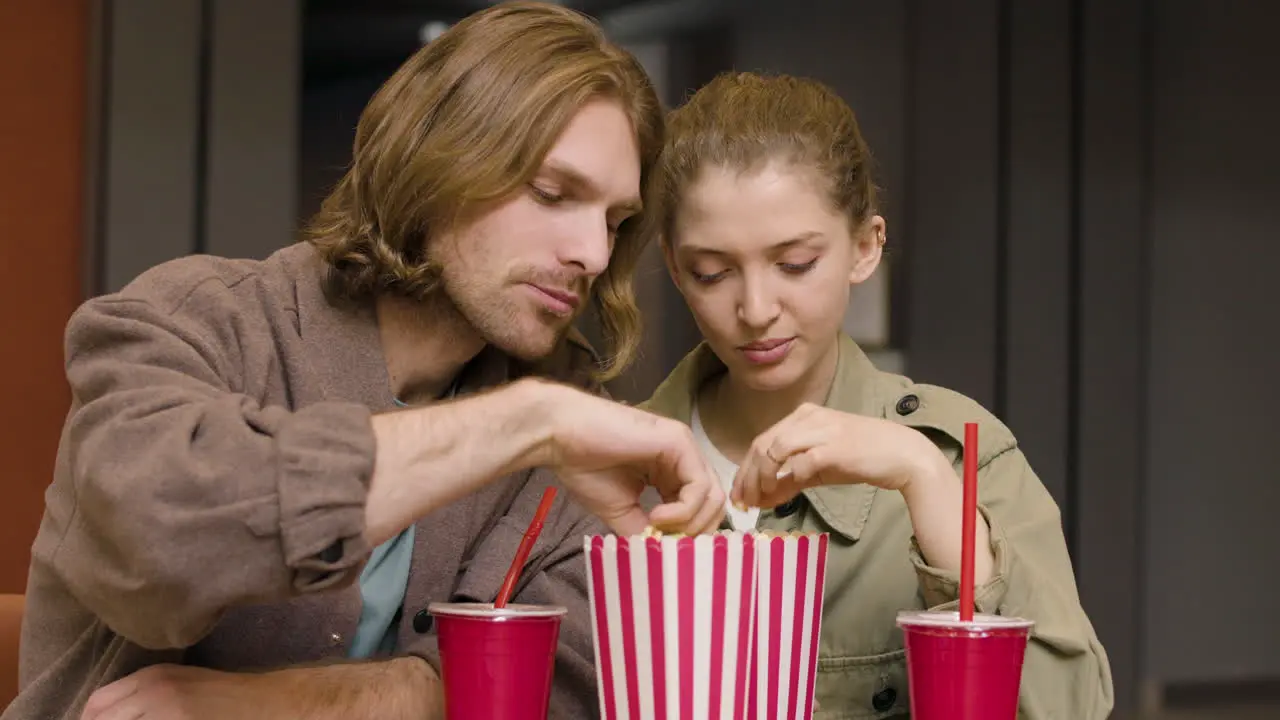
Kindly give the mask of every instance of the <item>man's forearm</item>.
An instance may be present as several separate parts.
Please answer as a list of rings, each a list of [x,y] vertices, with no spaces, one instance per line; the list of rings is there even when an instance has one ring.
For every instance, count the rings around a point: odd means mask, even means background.
[[[281,692],[271,695],[289,708],[278,708],[273,716],[282,720],[432,720],[443,718],[443,690],[436,672],[422,658],[406,657],[387,661],[343,664],[281,670],[268,674]]]
[[[419,518],[470,493],[499,476],[537,465],[552,433],[547,415],[554,386],[537,380],[523,380],[499,389],[456,401],[375,416],[372,421],[377,443],[375,467],[366,504],[366,537],[374,546],[388,539]]]

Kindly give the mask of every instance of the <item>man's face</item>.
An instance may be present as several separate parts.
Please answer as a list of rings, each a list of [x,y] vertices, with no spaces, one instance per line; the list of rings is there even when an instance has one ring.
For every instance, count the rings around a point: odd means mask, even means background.
[[[532,360],[549,354],[585,306],[594,280],[607,268],[618,226],[641,207],[639,150],[630,120],[618,103],[595,99],[579,109],[548,153],[538,173],[525,188],[432,243],[432,255],[441,269],[443,288],[460,313],[487,342],[516,357]]]

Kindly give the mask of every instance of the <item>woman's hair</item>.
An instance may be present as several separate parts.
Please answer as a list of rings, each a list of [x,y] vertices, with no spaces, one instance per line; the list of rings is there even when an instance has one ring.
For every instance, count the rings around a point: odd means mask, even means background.
[[[769,76],[745,72],[721,74],[692,95],[684,105],[668,114],[664,149],[650,181],[649,194],[657,205],[647,218],[648,233],[659,235],[664,242],[671,242],[674,224],[685,194],[706,168],[724,168],[742,173],[753,172],[772,162],[782,162],[809,173],[824,191],[832,208],[846,216],[854,229],[878,212],[878,189],[872,178],[873,161],[852,109],[830,88],[814,80],[783,75]]]
[[[436,289],[440,277],[426,245],[490,203],[510,196],[529,182],[574,114],[590,99],[605,98],[620,102],[630,118],[640,150],[642,190],[661,150],[663,123],[661,104],[645,71],[631,54],[607,40],[595,22],[575,11],[546,3],[508,2],[465,18],[412,56],[375,94],[357,122],[352,164],[305,229],[303,237],[317,248],[329,267],[326,288],[337,299],[361,301],[385,293],[421,298]],[[593,295],[608,346],[600,377],[606,380],[622,372],[637,352],[641,329],[632,276],[645,242],[635,219],[620,226],[608,269],[598,278]]]

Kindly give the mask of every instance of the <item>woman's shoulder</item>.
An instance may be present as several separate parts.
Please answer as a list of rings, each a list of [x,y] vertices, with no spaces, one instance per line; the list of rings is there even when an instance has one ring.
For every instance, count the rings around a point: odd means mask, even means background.
[[[690,424],[694,398],[702,384],[712,375],[725,369],[723,365],[704,341],[686,355],[657,387],[648,399],[637,406],[649,412]]]
[[[938,442],[952,443],[963,448],[965,427],[969,423],[976,423],[978,428],[979,465],[1018,445],[1016,438],[1009,426],[974,398],[948,387],[915,381],[908,376],[882,371],[876,371],[878,411],[886,419],[924,432]]]

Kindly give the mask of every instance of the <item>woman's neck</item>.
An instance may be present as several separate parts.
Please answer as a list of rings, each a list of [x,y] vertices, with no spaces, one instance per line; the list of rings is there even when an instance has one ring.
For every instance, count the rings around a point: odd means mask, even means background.
[[[727,372],[712,379],[701,388],[697,400],[700,419],[709,440],[731,461],[739,463],[756,437],[792,413],[796,408],[805,403],[824,404],[835,376],[839,352],[838,343],[833,343],[830,349],[809,371],[790,386],[774,390],[759,390],[746,386]]]

